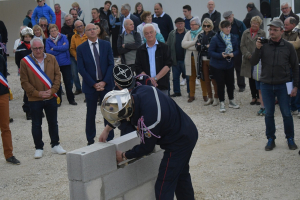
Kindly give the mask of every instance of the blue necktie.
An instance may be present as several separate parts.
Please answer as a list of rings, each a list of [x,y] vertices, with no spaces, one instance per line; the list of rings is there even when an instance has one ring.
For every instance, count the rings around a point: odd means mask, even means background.
[[[95,42],[91,44],[93,44],[94,58],[95,56],[95,58],[98,75],[98,78],[101,82],[102,78],[102,74],[100,66],[100,57],[98,51],[96,47],[97,43]]]

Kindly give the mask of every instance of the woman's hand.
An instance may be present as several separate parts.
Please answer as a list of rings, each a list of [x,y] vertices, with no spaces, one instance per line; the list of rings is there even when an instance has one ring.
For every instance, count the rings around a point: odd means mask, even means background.
[[[229,55],[224,52],[222,52],[223,59],[224,58],[225,58]]]
[[[233,56],[234,58],[234,54],[232,53],[228,54],[228,56],[232,58]]]
[[[66,43],[63,43],[64,46]]]

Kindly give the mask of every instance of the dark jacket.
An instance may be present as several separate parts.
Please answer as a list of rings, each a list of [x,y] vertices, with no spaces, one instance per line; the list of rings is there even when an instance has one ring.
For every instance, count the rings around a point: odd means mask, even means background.
[[[246,30],[246,26],[245,25],[242,21],[238,20],[235,17],[232,25],[233,26],[237,26],[238,28],[238,33],[233,33],[232,30],[234,29],[231,29],[231,34],[233,34],[236,38],[238,42],[239,47],[240,45],[241,39],[244,31]]]
[[[58,40],[56,45],[49,37],[46,41],[47,45],[46,46],[46,53],[48,53],[54,55],[60,67],[61,66],[69,65],[71,64],[70,57],[69,48],[69,44],[67,38],[64,34],[61,34],[61,36]],[[50,49],[54,48],[53,49],[53,50]]]
[[[31,28],[34,27],[32,25],[31,18],[28,16],[27,15],[23,21],[23,25],[24,25]]]
[[[153,13],[152,18],[152,22],[157,23],[162,35],[163,35],[163,36],[166,42],[168,40],[168,36],[171,31],[174,30],[173,22],[171,18],[168,14],[165,13],[163,16],[164,17],[156,17]]]
[[[245,23],[246,28],[250,28],[251,26],[250,22],[252,18],[252,17],[257,16],[259,16],[263,21],[263,16],[259,10],[258,10],[254,7],[252,10],[247,13],[245,19],[243,21],[244,25]],[[263,22],[260,27],[260,29],[263,29]]]
[[[293,45],[296,50],[299,62],[300,62],[300,40],[299,42],[300,38],[300,33],[292,31],[290,32],[285,32],[282,34],[282,38],[288,41],[292,44],[293,44]]]
[[[168,45],[158,41],[157,48],[155,53],[156,69],[156,73],[158,74],[161,70],[162,68],[166,66],[170,67],[172,66],[172,62],[170,50],[168,46]],[[141,74],[143,72],[150,76],[150,66],[148,52],[146,47],[146,43],[145,43],[137,49],[136,60],[135,64],[136,66],[136,72],[137,74]],[[157,88],[161,90],[168,90],[169,88],[169,72],[157,82],[158,86]]]
[[[71,39],[74,34],[75,34],[74,31],[75,28],[74,25],[71,27],[67,25],[66,24],[65,22],[63,26],[61,29],[61,33],[67,36],[67,38],[69,43],[69,47],[70,49]]]
[[[226,46],[226,45],[220,34],[220,32],[218,32],[211,40],[210,45],[208,50],[208,54],[210,57],[210,66],[211,66],[218,69],[229,69],[233,67],[234,60],[235,58],[239,53],[239,52],[238,42],[236,38],[232,33],[231,36],[231,42],[232,44],[234,57],[233,58],[232,57],[230,62],[226,61],[228,60],[224,58],[223,59],[222,52],[225,52]]]
[[[293,13],[293,11],[291,11],[288,17],[294,17],[297,21],[296,25],[297,24],[299,23],[299,16]],[[284,21],[287,17],[284,16],[283,13],[280,15],[280,19],[284,24]]]
[[[3,43],[7,43],[8,41],[7,34],[7,30],[5,24],[4,25],[3,21],[0,20],[0,42]]]
[[[19,69],[20,67],[20,65],[21,59],[28,55],[32,53],[31,48],[29,49],[28,50],[24,43],[23,43],[19,46],[18,47],[15,54],[15,63],[18,67]]]
[[[215,11],[210,17],[209,13],[204,13],[201,19],[201,25],[203,21],[206,18],[208,18],[212,20],[213,22],[214,27],[213,31],[215,32],[219,31],[219,24],[221,20],[221,16],[220,11],[219,13],[216,9]]]
[[[111,14],[111,10],[108,10],[106,15],[104,11],[103,12],[104,7],[102,7],[98,10],[100,10],[100,18],[105,19],[108,23],[109,21],[109,17]],[[109,28],[109,30],[111,30],[111,26],[109,22],[108,24]]]
[[[3,77],[7,78],[7,72],[6,63],[3,56],[0,53],[0,72],[5,76]],[[9,93],[9,89],[7,87],[0,83],[0,95],[3,95]]]
[[[124,38],[125,32],[124,32],[118,36],[117,45],[118,51],[121,56],[121,63],[126,65],[125,54],[131,51],[132,50],[137,50],[141,45],[141,37],[139,33],[135,31],[133,31],[133,35],[134,37],[135,43],[128,44],[125,44],[125,48],[122,47],[122,44],[124,44]]]
[[[110,30],[109,32],[110,28],[109,30],[109,24],[107,20],[102,18],[100,18],[100,24],[105,30],[108,36],[109,34],[110,36]],[[95,23],[93,19],[90,23]]]
[[[271,84],[281,84],[292,81],[291,68],[292,70],[292,74],[296,74],[293,77],[293,83],[294,87],[298,87],[299,77],[299,64],[296,52],[292,44],[282,38],[278,46],[277,47],[271,39],[267,44],[265,44],[259,49],[256,48],[250,60],[251,65],[253,66],[259,63],[259,60],[261,60],[262,65],[260,81],[264,83]]]
[[[141,22],[139,18],[132,14],[130,14],[130,19],[133,21],[134,25],[134,30],[137,31],[137,26],[141,24]],[[123,27],[123,23],[125,16],[123,15],[121,15],[119,19],[120,19],[120,23],[121,23],[120,27],[119,34],[122,34]]]
[[[132,14],[135,15],[137,18],[138,16],[138,18],[141,22],[141,18],[140,18],[144,11],[143,9],[141,12],[141,13],[136,12]]]

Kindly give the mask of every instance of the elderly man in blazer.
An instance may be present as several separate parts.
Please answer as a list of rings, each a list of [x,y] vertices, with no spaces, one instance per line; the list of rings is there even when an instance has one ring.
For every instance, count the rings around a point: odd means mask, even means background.
[[[129,4],[125,4],[121,6],[121,10],[122,16],[120,16],[120,23],[121,21],[120,29],[119,33],[122,34],[125,30],[124,21],[127,19],[131,19],[134,23],[134,31],[137,31],[137,27],[140,23],[141,25],[141,20],[137,17],[134,15],[130,14],[131,6]]]
[[[114,88],[114,84],[113,73],[114,62],[112,50],[109,42],[103,40],[99,40],[97,36],[96,28],[94,24],[88,24],[85,29],[85,33],[89,39],[77,47],[77,62],[80,73],[83,79],[82,88],[82,92],[85,93],[87,107],[86,124],[86,134],[88,145],[94,144],[94,139],[96,135],[96,128],[95,121],[97,105],[98,98],[100,97],[100,103],[106,94]],[[114,136],[114,132],[112,130],[109,135],[107,140],[111,140]],[[108,123],[104,120],[105,125]]]

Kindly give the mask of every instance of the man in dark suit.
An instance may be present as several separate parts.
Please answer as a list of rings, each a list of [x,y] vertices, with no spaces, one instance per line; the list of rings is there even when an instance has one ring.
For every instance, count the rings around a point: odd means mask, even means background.
[[[119,33],[121,34],[125,31],[124,22],[127,19],[131,19],[134,23],[134,30],[137,31],[137,27],[141,22],[139,18],[134,15],[130,14],[131,6],[128,4],[124,4],[121,6],[121,10],[122,16],[121,15],[120,20],[121,24]]]
[[[246,7],[248,12],[244,20],[243,21],[244,25],[245,23],[246,28],[250,28],[251,26],[250,22],[252,18],[252,17],[257,16],[259,16],[263,21],[263,16],[260,11],[256,8],[253,2],[249,2],[251,3],[248,3]],[[263,28],[263,22],[260,27],[262,30]]]
[[[94,139],[96,135],[96,128],[95,121],[97,105],[98,97],[100,97],[100,103],[106,94],[114,88],[114,84],[113,73],[114,62],[112,50],[109,42],[103,40],[99,40],[97,36],[95,24],[88,24],[85,29],[85,33],[89,39],[77,47],[77,62],[80,73],[83,79],[82,88],[82,92],[85,93],[87,107],[86,124],[86,136],[88,141],[88,145],[94,144]],[[114,134],[112,130],[109,135],[108,140],[113,140]],[[105,125],[108,123],[104,120]]]

